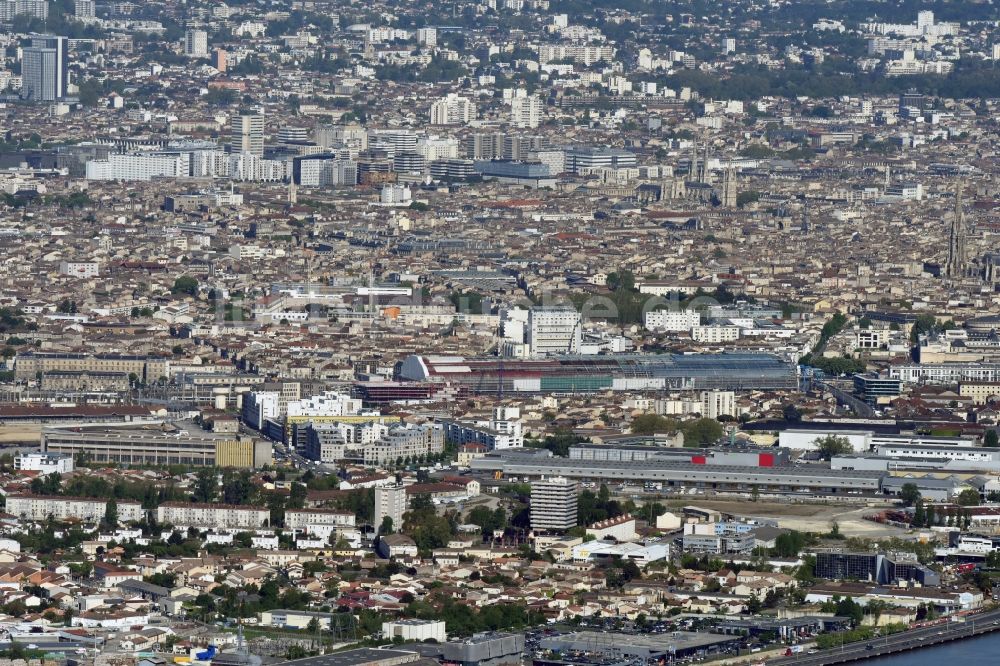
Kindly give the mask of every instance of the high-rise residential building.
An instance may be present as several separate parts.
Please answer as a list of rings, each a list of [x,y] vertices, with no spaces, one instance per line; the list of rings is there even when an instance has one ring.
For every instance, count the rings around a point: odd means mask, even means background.
[[[207,32],[203,30],[190,29],[185,32],[184,45],[184,51],[186,56],[191,57],[208,57],[208,37]]]
[[[469,99],[450,92],[447,96],[433,103],[430,109],[430,121],[432,125],[461,125],[469,123],[474,117],[476,113],[475,105]]]
[[[536,128],[541,124],[542,108],[542,100],[537,96],[533,95],[529,95],[524,91],[519,91],[519,94],[511,99],[511,124],[517,128]]]
[[[502,157],[504,148],[505,139],[504,134],[498,133],[476,133],[465,136],[462,140],[462,147],[466,157],[473,159],[484,159],[489,160]]]
[[[41,35],[32,37],[30,45],[23,50],[22,63],[22,98],[39,102],[47,102],[63,99],[67,91],[68,65],[67,38],[57,36]]]
[[[577,526],[577,509],[578,499],[576,482],[564,477],[551,477],[551,478],[531,483],[530,510],[530,523],[533,530],[545,531],[550,530],[559,531],[568,530]]]
[[[503,137],[503,151],[502,156],[504,160],[527,161],[528,153],[532,151],[538,151],[547,148],[549,144],[548,138],[540,135],[518,135],[510,134]]]
[[[406,491],[402,483],[390,486],[375,487],[374,525],[380,528],[386,516],[391,519],[394,530],[399,530],[403,524],[403,516],[407,509]]]
[[[277,142],[282,144],[289,143],[302,143],[309,142],[311,138],[311,133],[310,129],[305,127],[284,126],[278,129]]]
[[[703,417],[714,419],[718,419],[718,417],[727,415],[731,417],[736,417],[736,412],[735,393],[732,391],[711,390],[701,392],[700,397],[701,406],[700,413]]]
[[[419,44],[427,46],[437,46],[437,29],[432,27],[426,27],[416,29],[416,39]]]
[[[217,48],[212,51],[211,60],[211,65],[221,73],[225,73],[227,71],[228,59],[228,54],[226,50]]]
[[[259,113],[242,113],[232,120],[231,149],[232,153],[248,153],[258,156],[263,156],[264,150],[264,116]]]
[[[399,129],[376,129],[368,132],[368,147],[372,149],[379,148],[385,149],[393,155],[403,152],[412,152],[416,150],[418,139],[417,134],[411,130]]]
[[[570,306],[537,306],[530,308],[528,314],[526,342],[532,355],[536,356],[554,354],[571,354],[579,352],[582,340],[581,314]]]
[[[74,0],[74,16],[78,18],[83,18],[87,19],[96,17],[96,4],[95,0]]]
[[[0,0],[0,21],[11,21],[15,16],[22,15],[43,20],[48,19],[48,0]]]

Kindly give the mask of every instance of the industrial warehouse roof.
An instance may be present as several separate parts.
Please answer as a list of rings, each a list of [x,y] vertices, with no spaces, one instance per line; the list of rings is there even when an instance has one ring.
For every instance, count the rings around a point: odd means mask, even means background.
[[[734,637],[707,633],[677,631],[660,635],[639,635],[587,631],[547,638],[541,642],[541,648],[565,652],[569,651],[586,652],[606,652],[614,654],[624,653],[647,658],[734,641]]]
[[[631,461],[582,460],[532,455],[510,455],[498,456],[491,455],[471,461],[471,468],[482,470],[499,470],[510,475],[557,475],[569,477],[600,477],[618,480],[668,480],[747,484],[756,483],[807,486],[836,485],[846,487],[878,488],[882,479],[888,475],[883,471],[837,470],[813,465],[793,465],[769,467],[726,465],[708,465],[652,458],[644,460],[640,466]]]
[[[794,377],[795,366],[775,355],[763,353],[720,353],[716,354],[661,354],[567,355],[533,359],[512,359],[495,357],[419,356],[410,357],[404,364],[403,371],[405,379],[424,380],[436,376],[450,376],[473,373],[502,373],[506,377],[535,377],[547,374],[603,374],[622,377],[706,377],[711,376],[730,377],[735,373],[745,373],[750,376]]]
[[[873,478],[881,478],[885,473],[873,471],[839,470],[813,465],[793,465],[762,468],[738,465],[709,465],[650,458],[643,460],[643,468],[685,471],[703,471],[715,473],[774,474],[798,477],[848,477],[855,476]],[[534,457],[508,457],[502,463],[508,466],[520,465],[577,468],[621,469],[633,471],[637,471],[634,461],[583,460],[554,457],[549,459]],[[471,462],[473,463],[490,460],[488,456]]]

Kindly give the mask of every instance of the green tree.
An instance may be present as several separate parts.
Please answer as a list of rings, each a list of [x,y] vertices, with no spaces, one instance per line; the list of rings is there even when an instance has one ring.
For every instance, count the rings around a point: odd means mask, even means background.
[[[651,413],[647,413],[635,417],[632,421],[630,428],[633,434],[646,435],[661,433],[668,433],[677,431],[678,427],[677,422],[659,415]]]
[[[622,270],[617,272],[613,272],[607,275],[606,286],[612,291],[632,291],[635,287],[635,278],[633,272],[626,270]]]
[[[192,276],[184,275],[177,278],[176,279],[171,290],[175,294],[187,294],[193,296],[197,294],[199,284],[197,279]]]
[[[918,499],[915,506],[912,524],[915,527],[923,527],[927,526],[927,518],[922,499]]]
[[[853,448],[849,440],[845,437],[833,435],[828,435],[821,438],[817,438],[813,443],[824,460],[829,460],[834,456],[848,454],[853,452]]]
[[[724,431],[723,426],[717,420],[708,418],[700,418],[695,420],[683,422],[680,427],[684,435],[684,446],[691,447],[709,446],[715,444],[723,437]]]
[[[900,490],[899,496],[905,506],[913,506],[920,500],[921,496],[919,489],[915,483],[904,483]]]
[[[1000,435],[998,435],[997,431],[993,429],[990,429],[985,432],[983,440],[983,446],[993,448],[1000,447]]]
[[[975,506],[981,504],[981,497],[979,492],[971,488],[967,488],[962,490],[957,499],[958,504],[965,506]]]
[[[382,521],[379,527],[378,533],[382,536],[389,535],[393,534],[393,519],[389,516],[385,516]]]
[[[215,501],[218,493],[218,483],[217,474],[214,468],[204,468],[197,471],[193,487],[193,498],[194,502],[210,503]]]
[[[103,524],[110,528],[117,526],[118,522],[118,508],[116,500],[114,498],[110,498],[106,503]]]

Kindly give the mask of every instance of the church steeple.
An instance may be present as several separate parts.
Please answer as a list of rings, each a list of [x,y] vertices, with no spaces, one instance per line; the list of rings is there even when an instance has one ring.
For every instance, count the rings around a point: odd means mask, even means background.
[[[963,201],[963,183],[959,183],[956,187],[955,196],[955,209],[952,216],[949,241],[949,254],[945,272],[948,277],[960,277],[965,275],[967,271],[967,230],[964,216]]]

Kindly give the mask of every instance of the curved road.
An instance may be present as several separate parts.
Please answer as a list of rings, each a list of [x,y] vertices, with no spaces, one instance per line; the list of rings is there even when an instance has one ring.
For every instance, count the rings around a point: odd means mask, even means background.
[[[884,637],[848,644],[840,648],[833,648],[820,651],[814,654],[807,654],[781,658],[767,662],[768,666],[826,666],[888,655],[970,637],[1000,630],[1000,609],[967,616],[964,622],[952,622],[908,631]]]
[[[844,390],[833,384],[827,379],[816,382],[825,389],[831,392],[839,402],[851,408],[859,418],[874,419],[874,409],[866,403]]]

